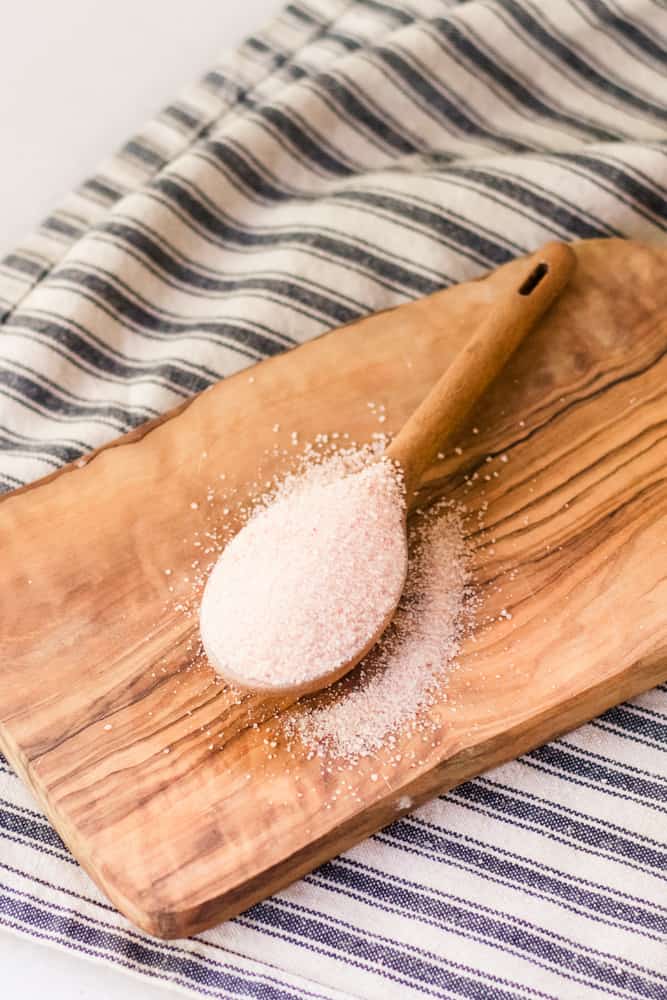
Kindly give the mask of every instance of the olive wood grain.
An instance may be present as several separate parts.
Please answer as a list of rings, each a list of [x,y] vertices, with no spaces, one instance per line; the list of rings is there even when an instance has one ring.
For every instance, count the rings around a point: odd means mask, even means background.
[[[463,500],[469,509],[467,528],[479,605],[474,641],[466,643],[444,699],[427,709],[435,734],[431,745],[408,733],[392,751],[329,774],[295,740],[290,754],[279,730],[290,701],[238,696],[215,681],[196,649],[197,627],[174,603],[189,596],[194,536],[216,529],[232,534],[241,524],[236,507],[207,502],[207,487],[223,473],[239,502],[251,495],[259,464],[266,479],[285,461],[272,447],[290,450],[292,430],[305,442],[317,433],[348,432],[360,442],[379,430],[397,431],[526,264],[515,260],[487,277],[353,324],[257,366],[203,393],[174,414],[95,452],[81,469],[74,464],[0,502],[0,745],[80,862],[120,909],[141,928],[163,937],[186,936],[244,909],[433,795],[552,738],[667,676],[667,251],[613,239],[577,245],[578,268],[564,293],[483,396],[453,451],[428,472],[421,494]],[[380,425],[368,401],[386,406],[386,422]]]

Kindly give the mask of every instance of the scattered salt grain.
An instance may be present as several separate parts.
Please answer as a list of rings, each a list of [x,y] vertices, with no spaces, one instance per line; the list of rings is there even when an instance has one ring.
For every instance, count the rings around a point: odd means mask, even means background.
[[[191,509],[196,510],[199,508],[199,504],[196,502],[194,501],[190,503],[190,505]]]

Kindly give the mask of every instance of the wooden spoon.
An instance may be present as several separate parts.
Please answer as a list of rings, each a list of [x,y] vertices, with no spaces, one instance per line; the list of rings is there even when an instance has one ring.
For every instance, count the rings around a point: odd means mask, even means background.
[[[213,667],[235,686],[275,695],[299,695],[325,688],[351,670],[378,640],[394,615],[405,582],[408,559],[406,519],[396,504],[388,529],[365,537],[368,559],[357,559],[354,572],[339,586],[346,569],[337,566],[339,543],[326,550],[326,565],[309,566],[310,573],[319,573],[321,603],[312,608],[312,581],[298,574],[292,592],[284,581],[295,558],[294,546],[309,547],[314,533],[327,530],[319,518],[319,499],[308,526],[292,515],[291,531],[283,531],[291,514],[280,504],[258,516],[265,519],[260,552],[268,556],[269,571],[257,574],[257,548],[252,545],[251,533],[258,530],[257,521],[244,528],[223,553],[206,585],[200,616],[201,638]],[[553,241],[526,259],[520,278],[504,293],[382,456],[403,474],[408,513],[425,471],[431,466],[438,452],[448,447],[478,400],[523,339],[568,282],[576,259],[570,247]],[[371,587],[377,587],[370,614],[365,606],[362,631],[353,615],[348,617],[345,641],[337,642],[341,609],[354,589],[364,597]],[[351,484],[352,496],[349,520],[337,525],[338,539],[354,537],[359,514],[352,509],[363,493],[362,471],[338,482]],[[386,586],[372,559],[380,550],[388,555],[385,568],[391,581]],[[324,619],[325,640],[315,644],[309,641]],[[273,613],[277,599],[281,609],[280,616]],[[279,566],[285,567],[284,575],[272,572]],[[248,593],[241,601],[238,594],[245,589]]]

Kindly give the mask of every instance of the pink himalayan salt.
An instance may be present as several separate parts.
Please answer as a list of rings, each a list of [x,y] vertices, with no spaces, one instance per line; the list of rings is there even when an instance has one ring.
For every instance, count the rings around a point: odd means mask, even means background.
[[[403,490],[396,470],[388,460],[380,460],[359,472],[329,482],[314,480],[256,513],[222,553],[207,582],[199,615],[202,643],[213,667],[229,680],[245,687],[277,691],[310,687],[325,679],[351,660],[356,660],[386,623],[397,604],[404,584],[407,561]]]
[[[286,735],[300,738],[307,748],[321,756],[353,759],[375,755],[384,744],[395,742],[400,732],[409,729],[423,731],[427,724],[420,712],[437,699],[441,701],[448,674],[453,668],[463,634],[467,631],[474,606],[469,589],[468,558],[459,517],[450,510],[435,507],[410,527],[410,561],[403,595],[391,625],[352,675],[311,701],[306,710],[297,710],[285,722]]]

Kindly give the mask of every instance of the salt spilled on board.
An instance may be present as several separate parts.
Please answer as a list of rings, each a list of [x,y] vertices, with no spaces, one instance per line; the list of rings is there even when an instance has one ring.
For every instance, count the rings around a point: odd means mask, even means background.
[[[317,756],[325,769],[330,758],[337,758],[341,767],[362,757],[375,757],[383,747],[397,753],[402,735],[415,731],[424,736],[429,729],[428,706],[442,701],[464,635],[470,631],[475,603],[469,589],[468,559],[462,522],[470,517],[463,506],[459,510],[442,502],[411,521],[408,577],[396,619],[381,641],[348,676],[321,694],[303,699],[291,710],[274,719],[274,736],[290,754]],[[216,475],[217,485],[209,487],[208,510],[222,512],[224,517],[193,533],[196,558],[192,564],[189,597],[180,586],[177,602],[170,607],[192,620],[198,617],[201,595],[214,564],[227,540],[227,518],[232,513],[243,521],[296,493],[339,481],[343,476],[362,471],[377,460],[389,443],[386,434],[374,433],[371,445],[358,446],[345,434],[333,433],[299,445],[301,454],[291,457],[278,443],[266,452],[273,466],[287,457],[290,464],[297,460],[297,471],[274,475],[270,481],[258,474],[252,503],[228,486],[225,474]],[[207,657],[189,641],[193,668],[207,668]],[[223,749],[225,733],[220,731],[216,748]],[[478,472],[465,479],[471,488]],[[484,510],[474,518],[483,526]],[[169,567],[169,580],[175,579]]]
[[[203,644],[212,665],[227,679],[246,687],[275,691],[316,685],[358,658],[387,623],[402,594],[407,563],[403,489],[397,469],[385,458],[361,470],[326,481],[305,477],[285,495],[255,514],[224,550],[207,583],[200,611],[200,627]]]
[[[405,589],[392,624],[351,676],[335,685],[328,693],[306,703],[306,710],[293,712],[286,718],[285,731],[292,737],[298,737],[314,753],[331,758],[355,758],[372,755],[404,729],[427,725],[419,713],[439,697],[456,657],[472,606],[465,545],[459,518],[450,508],[440,505],[430,510],[410,527],[411,554]]]

